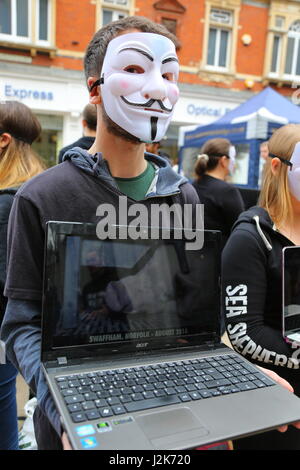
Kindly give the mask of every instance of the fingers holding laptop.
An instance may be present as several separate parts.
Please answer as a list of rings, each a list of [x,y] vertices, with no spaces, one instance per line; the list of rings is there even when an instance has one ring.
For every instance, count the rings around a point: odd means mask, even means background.
[[[262,370],[262,371],[272,379],[292,393],[294,392],[294,390],[290,383],[288,382],[276,373],[273,371],[260,367],[258,368]],[[284,432],[288,430],[288,425],[283,425],[276,429],[280,432]],[[293,423],[293,426],[297,428],[298,429],[300,429],[300,421],[298,422]]]
[[[63,450],[73,450],[68,438],[66,432],[63,432],[61,439],[62,440]]]

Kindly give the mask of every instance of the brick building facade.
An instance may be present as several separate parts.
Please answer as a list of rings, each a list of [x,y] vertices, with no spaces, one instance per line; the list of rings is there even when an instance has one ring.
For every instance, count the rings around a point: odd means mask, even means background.
[[[31,107],[41,120],[44,131],[37,148],[47,159],[50,165],[55,163],[57,152],[60,147],[73,141],[81,134],[80,114],[88,99],[82,68],[82,61],[87,44],[96,30],[109,21],[133,14],[144,16],[164,24],[177,35],[180,42],[178,53],[181,65],[180,82],[181,96],[165,144],[173,156],[176,152],[179,127],[183,125],[208,124],[270,84],[280,93],[290,96],[300,77],[300,1],[258,0],[77,0],[0,0],[0,99],[19,99]]]

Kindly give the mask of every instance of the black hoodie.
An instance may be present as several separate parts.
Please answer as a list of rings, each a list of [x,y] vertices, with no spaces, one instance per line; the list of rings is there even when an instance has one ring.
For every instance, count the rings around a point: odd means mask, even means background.
[[[282,247],[294,245],[291,241],[277,231],[267,212],[262,207],[253,207],[247,211],[241,214],[234,226],[232,233],[224,249],[222,264],[224,310],[228,336],[235,350],[252,362],[273,370],[290,382],[299,396],[300,394],[300,377],[299,366],[300,350],[293,348],[286,343],[282,336]]]
[[[293,386],[295,393],[300,397],[300,374],[299,367],[300,349],[293,348],[286,343],[282,336],[282,247],[294,245],[291,241],[277,231],[267,212],[262,207],[253,207],[247,211],[241,214],[234,226],[232,233],[222,253],[223,303],[228,336],[234,349],[250,361],[276,372]],[[238,450],[300,450],[300,432],[291,425],[286,433],[273,431],[234,441],[234,448]]]

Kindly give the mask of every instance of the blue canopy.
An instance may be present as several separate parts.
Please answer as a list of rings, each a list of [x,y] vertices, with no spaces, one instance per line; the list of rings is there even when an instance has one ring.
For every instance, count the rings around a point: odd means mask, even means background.
[[[184,132],[184,136],[183,145],[180,150],[180,162],[181,166],[186,158],[185,155],[190,148],[200,149],[207,140],[220,137],[229,139],[235,145],[249,144],[249,158],[248,181],[247,186],[253,187],[257,187],[259,170],[259,146],[261,142],[268,140],[277,128],[289,123],[300,123],[300,108],[289,100],[268,86],[261,92],[257,94],[213,123],[203,126],[199,126],[193,130]]]
[[[243,138],[247,140],[252,138],[265,139],[270,137],[268,130],[268,123],[275,123],[282,125],[289,123],[300,123],[300,108],[296,105],[270,87],[267,87],[261,92],[231,111],[227,113],[221,118],[211,124],[198,127],[192,131],[185,133],[183,146],[201,146],[207,138],[222,137],[226,137],[233,141]]]
[[[253,113],[264,115],[275,122],[280,122],[282,117],[288,123],[300,123],[300,111],[299,107],[277,92],[270,87],[267,87],[261,92],[251,98],[247,101],[231,111],[227,113],[213,124],[230,124],[238,121],[240,122],[249,120],[249,116],[253,115]],[[263,111],[267,109],[267,113]],[[274,119],[271,118],[273,114]]]

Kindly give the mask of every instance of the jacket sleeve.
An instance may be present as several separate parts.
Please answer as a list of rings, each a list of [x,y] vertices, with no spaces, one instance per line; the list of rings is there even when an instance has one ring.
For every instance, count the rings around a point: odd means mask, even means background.
[[[242,229],[237,229],[231,235],[223,251],[222,258],[222,275],[223,309],[228,336],[234,349],[251,361],[263,366],[269,364],[295,369],[299,368],[300,349],[293,345],[289,345],[284,341],[281,331],[273,328],[266,323],[264,308],[268,285],[267,272],[267,256],[266,252],[252,233]],[[277,308],[281,310],[281,304]]]
[[[51,396],[43,373],[41,367],[41,336],[40,317],[41,307],[40,302],[23,300],[14,300],[9,298],[1,330],[1,339],[5,342],[7,356],[10,361],[20,372],[26,382],[36,396],[40,407],[47,416],[52,425],[60,436],[62,432],[60,421],[60,417]]]
[[[13,201],[13,194],[0,194],[0,325],[4,314],[6,303],[6,299],[3,295],[6,276],[6,269],[7,247],[7,230],[9,215]]]
[[[5,291],[8,301],[2,326],[1,336],[6,345],[7,355],[9,359],[19,371],[36,396],[40,407],[47,416],[57,432],[61,435],[60,419],[47,387],[41,366],[41,308],[44,244],[44,231],[40,219],[38,209],[28,200],[16,195],[10,214],[8,229],[8,240],[7,275]]]
[[[8,223],[9,215],[13,201],[13,195],[9,194],[2,194],[0,197],[0,282],[2,286],[1,290],[3,293],[4,282],[5,284],[6,270],[6,264],[7,242],[7,227]]]

